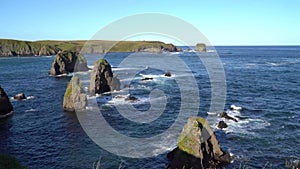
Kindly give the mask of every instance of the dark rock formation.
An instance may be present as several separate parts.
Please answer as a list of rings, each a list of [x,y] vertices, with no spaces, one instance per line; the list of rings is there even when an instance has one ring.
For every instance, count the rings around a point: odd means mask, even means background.
[[[197,43],[194,49],[195,51],[202,52],[206,52],[206,44],[202,43],[198,43],[198,45]]]
[[[220,113],[220,117],[223,118],[224,118],[228,120],[232,120],[236,122],[238,122],[238,120],[230,116],[225,112],[221,112],[223,113]]]
[[[218,124],[218,128],[223,129],[223,128],[227,128],[228,126],[224,121],[220,121]]]
[[[165,74],[165,76],[170,77],[171,77],[171,74],[168,70]]]
[[[90,95],[101,94],[107,92],[109,92],[115,90],[120,90],[120,81],[115,74],[115,77],[112,72],[111,65],[104,59],[102,59],[95,62],[94,67],[91,73],[90,88]]]
[[[146,77],[144,78],[140,79],[143,81],[153,80],[153,78],[151,77]]]
[[[87,63],[85,58],[83,55],[76,52],[67,51],[63,51],[61,52],[60,52],[56,55],[51,68],[50,73],[52,75],[69,74],[67,73],[82,71],[88,71]]]
[[[12,112],[13,111],[13,107],[8,97],[3,88],[2,89],[0,85],[0,115],[5,115]]]
[[[21,93],[14,96],[15,101],[16,100],[21,100],[26,99],[26,97],[24,93]]]
[[[192,168],[196,169],[201,168],[201,169],[212,168],[217,168],[230,163],[231,159],[229,153],[222,151],[220,147],[217,139],[214,133],[206,120],[200,117],[190,117],[187,123],[184,127],[178,139],[178,147],[169,153],[168,157],[171,161],[167,168],[173,169],[178,168],[176,169],[181,169],[183,168],[188,169]]]
[[[82,87],[82,85],[79,78],[75,76],[73,76],[67,87],[66,91],[64,95],[63,107],[64,111],[70,111],[74,112],[76,110],[84,110],[87,105],[87,98],[85,93]]]

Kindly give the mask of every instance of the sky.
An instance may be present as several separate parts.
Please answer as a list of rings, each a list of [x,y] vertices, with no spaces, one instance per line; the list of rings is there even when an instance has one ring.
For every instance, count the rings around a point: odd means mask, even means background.
[[[166,14],[177,17],[191,24],[201,31],[213,46],[228,45],[300,45],[300,0],[198,0],[150,0],[88,0],[90,1],[60,0],[0,0],[0,14],[1,18],[0,33],[0,39],[9,39],[28,40],[32,41],[39,40],[88,40],[98,31],[119,19],[136,14],[148,13],[150,12]],[[160,40],[164,41],[166,39],[153,39],[149,38],[144,40]]]

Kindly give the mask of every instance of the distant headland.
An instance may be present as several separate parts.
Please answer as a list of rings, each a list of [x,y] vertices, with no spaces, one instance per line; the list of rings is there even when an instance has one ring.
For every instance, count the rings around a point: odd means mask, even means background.
[[[176,46],[172,44],[167,44],[163,42],[157,41],[118,41],[98,40],[94,40],[90,41],[86,40],[61,41],[48,40],[38,41],[26,41],[7,39],[0,39],[0,57],[2,56],[6,57],[11,56],[43,56],[56,55],[58,52],[66,50],[70,51],[79,52],[86,54],[99,54],[109,52],[161,52],[166,51],[173,52],[177,52]]]

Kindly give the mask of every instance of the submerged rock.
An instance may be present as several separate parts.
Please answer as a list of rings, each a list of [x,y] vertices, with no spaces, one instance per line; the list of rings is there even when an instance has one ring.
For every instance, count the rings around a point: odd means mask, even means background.
[[[21,100],[26,99],[25,94],[23,93],[21,93],[14,96],[15,101],[16,100]]]
[[[87,97],[82,87],[82,85],[79,78],[75,76],[73,76],[67,87],[66,91],[64,95],[63,107],[64,111],[70,111],[74,112],[76,110],[82,110],[86,108],[87,104]]]
[[[227,152],[222,151],[220,147],[217,139],[214,133],[206,120],[200,117],[190,117],[187,123],[184,127],[178,139],[177,143],[178,147],[172,151],[167,155],[171,162],[167,168],[171,169],[180,168],[184,168],[188,169],[193,168],[217,168],[230,163],[231,159],[230,154]]]
[[[50,73],[52,75],[68,74],[69,73],[83,71],[88,71],[87,62],[85,58],[82,54],[80,54],[77,52],[65,51],[61,51],[63,52],[60,52],[56,55],[51,68]]]
[[[107,92],[109,92],[115,90],[120,90],[120,81],[117,77],[117,75],[114,76],[112,72],[111,65],[104,59],[100,59],[102,60],[97,60],[94,65],[94,67],[91,73],[90,88],[90,95],[92,96],[96,94],[101,94]]]
[[[13,107],[8,97],[3,88],[2,89],[0,85],[0,115],[3,116],[4,116],[12,112],[13,111]]]

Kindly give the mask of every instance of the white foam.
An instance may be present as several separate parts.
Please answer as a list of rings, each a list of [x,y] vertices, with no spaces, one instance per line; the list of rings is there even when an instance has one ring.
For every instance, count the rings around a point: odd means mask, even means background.
[[[34,112],[38,110],[36,109],[32,109],[32,108],[28,110],[25,110],[25,112]]]
[[[35,96],[27,96],[26,100],[30,100],[35,99]]]
[[[230,108],[234,110],[238,110],[238,111],[242,110],[242,107],[237,106],[233,105],[231,105]]]
[[[215,112],[207,112],[208,115],[217,115],[219,113]]]
[[[112,71],[119,71],[130,70],[134,70],[138,68],[128,67],[114,67],[113,69],[112,67]]]
[[[69,75],[67,74],[62,74],[58,75],[56,75],[53,77],[64,77]],[[49,76],[53,76],[54,75],[51,75]]]

